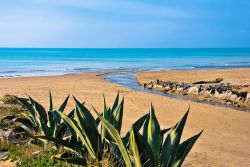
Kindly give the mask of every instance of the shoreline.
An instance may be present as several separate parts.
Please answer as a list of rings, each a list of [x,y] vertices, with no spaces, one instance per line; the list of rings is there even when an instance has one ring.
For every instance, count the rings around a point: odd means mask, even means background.
[[[218,69],[196,70],[155,70],[135,71],[127,69],[125,70],[119,70],[101,71],[97,72],[79,73],[59,74],[60,75],[39,76],[32,76],[16,77],[4,78],[0,78],[0,80],[5,79],[26,78],[32,78],[43,77],[47,78],[48,77],[52,78],[55,77],[59,77],[75,75],[86,75],[90,74],[102,78],[107,81],[111,83],[120,85],[125,87],[136,91],[140,91],[153,94],[161,95],[161,96],[189,102],[189,101],[198,103],[211,105],[214,106],[222,107],[226,109],[234,109],[240,111],[244,111],[249,112],[250,110],[249,108],[233,106],[234,105],[228,105],[223,103],[217,99],[212,97],[211,98],[207,98],[204,96],[200,96],[192,94],[188,94],[184,96],[179,92],[167,92],[167,93],[163,90],[158,88],[154,89],[155,88],[146,89],[143,85],[148,83],[139,82],[138,77],[141,73],[152,73],[177,72],[198,71],[213,71],[236,70],[246,70],[250,69],[250,68],[234,68],[230,69]],[[133,79],[132,84],[130,83],[121,83],[117,80],[119,79],[120,81],[121,77],[115,80],[112,79],[114,75],[119,74],[121,73],[126,75],[123,76],[125,76],[131,74],[135,74],[135,78],[131,78]],[[107,75],[108,77],[110,79],[107,79]],[[143,89],[140,88],[144,87]]]
[[[90,109],[94,106],[100,113],[103,109],[102,102],[104,93],[108,104],[112,103],[118,90],[124,96],[125,100],[124,117],[124,123],[122,129],[122,135],[129,129],[134,120],[148,112],[148,109],[152,101],[154,106],[162,128],[167,128],[176,123],[186,111],[189,105],[191,108],[190,113],[183,135],[183,140],[191,136],[196,132],[204,129],[202,136],[197,142],[184,164],[183,167],[190,167],[203,166],[207,167],[214,166],[226,166],[230,167],[239,166],[248,166],[250,163],[250,150],[248,148],[250,144],[250,132],[249,128],[250,114],[246,112],[240,112],[233,109],[225,108],[189,101],[185,101],[142,92],[132,90],[117,84],[111,83],[100,77],[95,74],[73,74],[60,76],[16,78],[10,78],[0,79],[0,96],[7,94],[11,94],[19,96],[24,96],[29,95],[47,108],[49,99],[47,91],[51,90],[55,107],[58,107],[67,95],[71,93],[82,101],[86,101],[86,106]],[[141,80],[151,79],[147,77],[154,77],[158,72],[151,73],[137,74]],[[73,100],[70,99],[68,107],[65,111],[69,111],[74,107]],[[162,72],[158,74],[162,77]]]

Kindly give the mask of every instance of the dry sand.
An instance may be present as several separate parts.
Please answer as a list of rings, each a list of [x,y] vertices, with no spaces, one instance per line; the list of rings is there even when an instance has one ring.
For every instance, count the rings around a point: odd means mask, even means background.
[[[69,75],[49,77],[12,78],[8,79],[0,79],[0,96],[4,96],[6,93],[21,96],[29,94],[40,102],[45,105],[48,103],[48,91],[51,90],[57,106],[61,103],[68,94],[71,93],[80,99],[86,101],[87,107],[95,106],[100,112],[102,108],[102,96],[104,92],[110,105],[119,90],[125,97],[125,108],[123,129],[123,133],[129,129],[132,122],[147,112],[152,101],[153,103],[162,128],[166,128],[171,126],[177,122],[186,111],[190,104],[191,110],[183,135],[184,140],[204,129],[202,136],[197,142],[184,164],[184,166],[190,166],[194,167],[201,166],[220,166],[229,167],[240,166],[244,167],[250,165],[250,113],[243,112],[199,103],[168,98],[143,92],[139,92],[128,89],[116,84],[109,83],[94,74],[82,74],[80,75]],[[232,80],[237,79],[233,76],[243,75],[239,77],[245,80],[249,80],[249,69],[245,70],[231,70],[220,72],[221,71],[212,72],[213,75],[227,73],[227,76],[232,76]],[[148,72],[137,75],[140,82],[164,76],[165,78],[166,72]],[[206,78],[206,72],[202,72],[201,77],[193,80],[209,79],[211,71],[207,71],[208,75]],[[176,72],[171,73],[166,74],[172,79],[176,79]],[[68,110],[73,107],[72,98]],[[186,72],[177,72],[179,74],[184,74],[188,79]],[[179,76],[177,78],[183,78]]]

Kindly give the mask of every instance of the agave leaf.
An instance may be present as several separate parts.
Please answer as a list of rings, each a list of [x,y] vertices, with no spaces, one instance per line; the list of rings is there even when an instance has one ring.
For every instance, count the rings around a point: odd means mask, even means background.
[[[14,119],[15,118],[17,117],[15,116],[8,115],[10,116],[5,116],[5,117],[1,119],[1,123],[3,123],[5,121],[10,121]]]
[[[42,123],[43,121],[43,124],[47,124],[48,121],[47,116],[46,110],[44,109],[42,105],[37,102],[32,98],[29,96],[30,101],[31,101],[34,106],[35,110],[38,114],[41,120]]]
[[[62,104],[59,108],[59,111],[64,112],[65,109],[69,99],[70,95],[68,95]]]
[[[21,112],[23,113],[20,113],[20,117],[22,117],[30,120],[31,123],[32,121],[33,126],[37,126],[36,127],[38,126],[36,121],[32,116],[31,114],[25,112]]]
[[[120,134],[121,129],[122,125],[123,112],[124,104],[124,98],[123,98],[120,104],[119,103],[119,107],[118,105],[112,113],[111,118],[111,119],[110,123],[115,127],[119,134]],[[119,99],[119,94],[117,95],[118,97]]]
[[[173,128],[165,128],[167,129],[163,129],[161,130],[162,140],[163,140],[165,134],[171,130]]]
[[[104,103],[103,101],[104,108],[102,114],[103,118],[109,122],[110,122],[111,115],[111,111],[110,108],[107,108],[106,100],[104,95],[103,94]],[[111,137],[106,133],[106,129],[105,126],[102,125],[101,128],[101,137],[103,142],[105,138],[106,139],[109,141],[111,141]]]
[[[99,120],[98,116],[95,120],[96,126],[98,127],[100,122],[100,118]],[[103,116],[103,113],[102,113],[99,115]]]
[[[133,126],[130,133],[129,148],[131,153],[132,153],[134,161],[135,166],[138,167],[153,167],[154,165],[154,157],[150,146],[146,140],[140,135],[138,131],[134,129],[134,127]]]
[[[111,111],[113,113],[117,107],[119,102],[119,92],[118,92],[113,105]]]
[[[155,162],[158,162],[160,154],[160,152],[162,144],[162,137],[159,123],[155,115],[155,113],[153,105],[151,103],[151,108],[148,116],[144,125],[143,130],[143,135],[144,139],[146,139],[151,147],[154,157]]]
[[[57,129],[56,130],[55,137],[59,138],[63,138],[63,137],[67,130],[67,127],[65,123],[61,123]]]
[[[42,127],[40,126],[42,126],[41,123],[42,125],[40,118],[39,120],[39,116],[35,109],[32,105],[34,105],[34,102],[31,100],[30,99],[31,104],[25,99],[24,98],[20,98],[15,96],[16,99],[25,107],[32,117],[33,121],[34,123],[35,121],[36,126]]]
[[[142,167],[142,163],[141,161],[139,147],[138,149],[137,142],[139,141],[136,141],[133,129],[132,129],[130,133],[129,142],[129,149],[133,156],[133,160],[136,167]]]
[[[171,166],[174,167],[180,167],[188,154],[192,148],[194,144],[200,136],[202,134],[203,130],[201,132],[194,136],[188,139],[179,145],[176,152],[174,161],[173,162]]]
[[[161,166],[169,166],[171,165],[175,155],[177,149],[180,142],[181,136],[187,119],[189,111],[189,108],[188,110],[179,122],[172,128],[165,141],[164,142],[162,151],[161,162]]]
[[[56,121],[53,113],[57,113],[54,111],[48,111],[48,115],[49,119],[48,124],[48,135],[51,136],[55,136],[57,126],[57,122]]]
[[[95,122],[95,120],[93,116],[88,109],[73,96],[75,102],[77,107],[82,114],[84,114],[85,118],[86,116],[87,121],[89,121],[89,123],[92,123],[96,125]]]
[[[30,103],[28,103],[28,101],[22,98],[20,98],[15,96],[15,97],[27,110],[32,116],[35,120],[36,116],[36,113],[34,109]]]
[[[45,140],[53,142],[58,145],[60,145],[67,148],[69,150],[73,152],[79,156],[83,156],[84,155],[84,151],[81,149],[82,148],[72,143],[59,138],[54,137],[50,136],[34,136],[34,138],[42,139]]]
[[[38,130],[37,129],[34,125],[29,119],[25,118],[17,117],[19,118],[16,118],[12,119],[11,123],[19,123],[25,126],[31,130],[32,131],[33,130],[34,131]]]
[[[85,138],[89,145],[92,146],[92,147],[96,154],[97,154],[99,150],[100,152],[99,147],[102,145],[101,142],[97,127],[95,120],[93,116],[87,108],[82,104],[73,96],[74,99],[76,104],[75,115],[78,125],[82,125],[80,127],[82,131],[85,136]]]
[[[30,135],[32,132],[29,128],[24,125],[19,125],[14,127],[13,132],[20,134],[22,134],[26,136],[30,136]]]
[[[141,128],[143,124],[148,116],[148,114],[146,114],[140,118],[133,124],[134,130],[139,131]]]
[[[80,165],[82,166],[86,166],[87,164],[87,162],[85,158],[72,157],[68,157],[68,153],[60,153],[62,154],[58,154],[51,157],[53,159],[54,159],[66,162],[70,164]]]
[[[90,145],[89,145],[81,131],[81,129],[73,119],[68,117],[63,113],[59,111],[56,111],[62,118],[67,125],[67,128],[68,126],[69,130],[73,130],[76,134],[81,140],[82,142],[85,146],[88,151],[88,152],[93,159],[97,158],[96,157],[95,152]]]
[[[88,111],[82,111],[77,105],[75,112],[75,119],[77,122],[84,136],[86,141],[88,144],[94,151],[97,154],[99,150],[99,146],[101,145],[101,142],[99,134],[97,128],[95,124],[95,122],[90,122],[87,116],[86,112],[90,112]]]
[[[135,131],[139,132],[139,130],[140,130],[148,115],[149,114],[145,114],[145,115],[139,118],[132,126]],[[126,136],[122,138],[124,144],[127,145],[128,145],[129,138],[130,134],[131,133],[127,132]]]
[[[132,167],[131,162],[129,158],[128,152],[127,151],[117,130],[105,119],[97,112],[95,111],[101,121],[107,130],[110,135],[116,143],[123,157],[125,163],[127,167]]]
[[[71,113],[70,111],[67,116],[70,118],[73,118],[74,117],[75,107],[72,111],[71,109]],[[59,111],[60,111],[60,110],[59,109]]]
[[[49,102],[50,100],[49,105],[49,111],[52,111],[53,109],[53,103],[51,91],[49,91]]]
[[[66,107],[69,97],[69,95],[68,95],[62,104],[59,108],[59,111],[64,112],[64,110]],[[61,123],[61,119],[60,115],[56,112],[52,112],[53,116],[55,119],[57,124],[59,125]],[[54,109],[52,108],[50,111],[51,111]]]

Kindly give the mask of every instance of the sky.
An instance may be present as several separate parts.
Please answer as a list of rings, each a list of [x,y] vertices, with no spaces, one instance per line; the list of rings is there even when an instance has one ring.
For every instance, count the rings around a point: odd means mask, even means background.
[[[95,48],[173,48],[234,47],[250,47],[250,0],[148,0],[0,0],[0,47],[40,47]]]

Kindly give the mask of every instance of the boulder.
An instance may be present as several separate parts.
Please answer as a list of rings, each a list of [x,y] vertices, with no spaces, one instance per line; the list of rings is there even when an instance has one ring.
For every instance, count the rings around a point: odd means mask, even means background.
[[[177,87],[176,91],[181,92],[185,91],[184,90],[184,88],[182,87]]]
[[[163,86],[159,84],[156,84],[152,86],[154,87],[152,88],[157,89],[163,89]]]
[[[219,98],[220,94],[217,90],[216,90],[214,94],[213,95],[214,97]]]
[[[250,103],[250,93],[247,93],[247,95],[245,99],[245,103]]]
[[[235,94],[231,94],[231,97],[230,95],[229,100],[233,101],[237,101],[238,96]]]
[[[170,86],[165,86],[167,87],[164,87],[165,92],[166,91],[170,91],[171,90]]]
[[[196,96],[199,92],[199,87],[197,86],[192,86],[194,87],[190,87],[188,90],[188,93],[191,94],[196,94]]]

